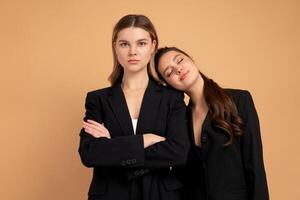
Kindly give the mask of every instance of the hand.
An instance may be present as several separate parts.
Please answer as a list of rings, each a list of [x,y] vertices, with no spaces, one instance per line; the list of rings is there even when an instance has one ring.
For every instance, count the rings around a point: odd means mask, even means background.
[[[150,146],[159,142],[165,141],[166,139],[167,138],[151,133],[145,133],[147,134],[143,134],[144,144],[144,148],[146,148]]]
[[[109,131],[106,129],[103,123],[101,124],[95,121],[91,120],[87,120],[87,122],[84,121],[83,123],[83,127],[85,130],[85,132],[91,135],[96,138],[105,137],[109,139],[111,138]]]

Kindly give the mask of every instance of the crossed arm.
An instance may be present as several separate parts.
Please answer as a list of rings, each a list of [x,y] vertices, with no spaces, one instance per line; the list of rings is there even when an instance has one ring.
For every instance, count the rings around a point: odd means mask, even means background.
[[[101,122],[103,121],[102,106],[98,96],[93,93],[88,93],[86,100],[86,115],[84,119],[83,127],[80,133],[80,140],[79,153],[83,164],[88,167],[122,167],[131,168],[142,167],[146,169],[155,169],[168,168],[172,166],[184,165],[186,160],[189,148],[189,142],[185,118],[185,105],[181,96],[177,94],[171,97],[173,101],[171,106],[167,124],[168,124],[166,136],[164,137],[151,133],[147,133],[136,135],[130,135],[112,138],[105,126]]]
[[[111,139],[111,136],[109,132],[106,128],[103,123],[101,124],[93,120],[89,120],[89,118],[86,123],[84,120],[83,125],[83,127],[85,131],[85,132],[89,134],[95,138],[99,138],[103,137],[109,139]],[[143,133],[143,138],[144,148],[146,148],[150,146],[159,142],[165,141],[166,138],[152,133],[145,133],[144,135]]]

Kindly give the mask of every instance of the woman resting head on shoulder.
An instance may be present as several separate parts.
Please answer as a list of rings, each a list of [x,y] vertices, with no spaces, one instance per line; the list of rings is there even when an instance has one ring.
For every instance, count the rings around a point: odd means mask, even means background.
[[[208,111],[212,112],[215,125],[225,130],[228,134],[229,139],[225,145],[229,145],[232,141],[233,135],[240,136],[242,133],[242,129],[243,123],[241,119],[238,115],[236,106],[227,90],[223,89],[215,82],[199,71],[197,64],[193,61],[192,57],[182,50],[175,47],[166,47],[158,49],[158,50],[155,56],[155,69],[160,80],[168,85],[186,93],[190,98],[190,107],[197,109],[201,109],[203,118],[205,118]]]
[[[199,71],[198,67],[189,54],[179,48],[173,47],[165,47],[157,50],[155,57],[155,68],[160,82],[164,83],[168,86],[184,92],[191,98],[188,107],[188,118],[190,122],[189,133],[193,145],[183,175],[185,183],[185,199],[199,199],[203,198],[216,199],[237,199],[241,200],[252,199],[269,199],[268,190],[266,177],[263,160],[262,144],[260,133],[259,121],[253,101],[249,92],[245,90],[221,88],[218,84]]]

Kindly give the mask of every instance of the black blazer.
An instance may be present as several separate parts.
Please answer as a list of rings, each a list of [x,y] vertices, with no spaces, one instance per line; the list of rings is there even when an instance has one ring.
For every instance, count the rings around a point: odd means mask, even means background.
[[[133,130],[132,123],[124,95],[121,88],[120,84],[110,87],[90,92],[87,94],[85,106],[86,110],[84,120],[91,119],[105,124],[111,135],[112,139],[102,138],[95,138],[88,134],[82,128],[80,134],[80,140],[79,153],[83,164],[88,167],[93,167],[93,177],[89,191],[89,199],[102,200],[130,199],[130,191],[134,180],[139,179],[141,191],[144,200],[173,199],[179,199],[179,189],[183,186],[177,177],[175,170],[177,166],[182,166],[185,164],[190,146],[187,129],[186,118],[186,108],[183,99],[183,94],[177,91],[159,86],[151,78],[143,98],[135,136]],[[166,141],[161,142],[144,149],[142,133],[154,133],[166,137]]]
[[[202,144],[202,148],[199,148],[192,144],[187,163],[182,175],[182,178],[185,185],[184,194],[184,199],[197,200],[203,199],[212,200],[265,200],[269,199],[267,183],[264,167],[263,158],[262,145],[260,133],[259,119],[251,96],[249,92],[240,90],[228,89],[226,90],[236,104],[239,115],[242,119],[245,125],[244,132],[240,139],[234,139],[233,144],[227,148],[223,146],[228,140],[227,136],[221,129],[217,128],[212,125],[212,117],[209,111],[203,123],[201,136]],[[195,145],[193,134],[192,116],[191,109],[188,109],[190,124],[189,129],[191,142]]]

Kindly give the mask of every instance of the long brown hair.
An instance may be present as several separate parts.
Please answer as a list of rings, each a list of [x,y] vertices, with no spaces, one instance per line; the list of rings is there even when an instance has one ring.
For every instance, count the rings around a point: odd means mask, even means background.
[[[120,31],[126,28],[133,27],[141,28],[148,32],[149,33],[153,43],[154,39],[156,42],[155,50],[154,53],[157,49],[158,45],[158,39],[156,31],[154,26],[148,17],[147,17],[143,15],[126,15],[119,20],[115,26],[113,30],[112,39],[113,62],[113,70],[108,79],[111,83],[111,85],[115,85],[117,83],[122,81],[123,74],[124,72],[122,67],[118,61],[117,58],[114,47],[114,43],[116,42],[118,34]],[[150,61],[147,66],[148,72],[148,73],[152,73],[150,71],[153,66],[153,56],[152,56]]]
[[[213,126],[221,129],[226,132],[229,138],[227,142],[223,146],[229,146],[233,141],[234,136],[238,138],[243,134],[243,128],[244,124],[241,118],[238,114],[237,108],[234,102],[228,93],[215,82],[209,78],[199,71],[200,74],[204,81],[204,87],[203,91],[205,100],[209,107],[209,111],[212,115],[212,120]],[[193,60],[187,53],[182,50],[175,47],[166,47],[162,48],[159,48],[155,56],[154,61],[155,70],[160,81],[164,81],[166,83],[163,78],[158,71],[158,64],[161,57],[166,53],[170,51],[175,51],[183,54]]]

